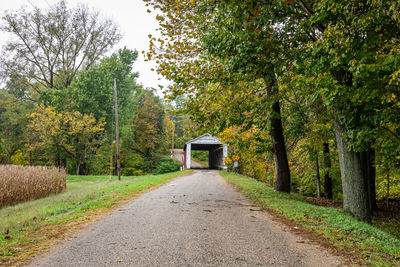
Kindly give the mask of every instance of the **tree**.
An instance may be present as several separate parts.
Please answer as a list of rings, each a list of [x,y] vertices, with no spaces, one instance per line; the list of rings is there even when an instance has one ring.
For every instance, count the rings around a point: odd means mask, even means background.
[[[15,152],[19,150],[24,148],[25,136],[25,128],[28,122],[26,117],[28,113],[30,107],[29,103],[18,103],[17,99],[14,95],[10,94],[5,90],[0,90],[0,154],[0,162],[11,164],[11,159]]]
[[[54,108],[42,105],[38,105],[35,112],[31,114],[28,128],[31,135],[31,149],[39,148],[60,149],[65,152],[75,165],[76,174],[79,175],[80,171],[80,167],[101,143],[101,138],[103,134],[105,122],[103,117],[97,121],[92,115],[82,114],[76,111],[60,113],[56,112]]]
[[[132,101],[135,93],[138,93],[140,86],[136,84],[135,80],[138,76],[138,72],[132,72],[132,67],[138,56],[137,51],[124,48],[108,57],[103,58],[98,64],[94,64],[90,69],[81,71],[68,87],[63,90],[52,91],[41,94],[45,104],[53,106],[59,111],[78,111],[84,114],[93,114],[96,119],[105,118],[107,123],[106,128],[108,134],[111,134],[111,130],[113,118],[114,97],[113,96],[113,79],[116,77],[118,94],[118,109],[120,116],[120,123],[121,127],[130,123],[132,116],[132,105],[136,105]]]
[[[89,10],[87,6],[81,5],[74,8],[68,8],[66,0],[61,0],[47,10],[36,8],[31,12],[22,9],[18,12],[7,12],[3,17],[3,23],[0,29],[12,36],[3,48],[3,53],[1,59],[1,76],[6,79],[12,76],[18,77],[22,81],[31,89],[37,89],[34,83],[39,83],[45,88],[66,88],[80,70],[88,69],[95,63],[116,43],[122,38],[114,22],[108,19],[103,19],[98,12]]]
[[[150,92],[146,92],[139,108],[136,113],[133,121],[134,129],[134,149],[144,155],[144,156],[150,160],[162,143],[163,139],[163,126],[164,112],[157,98]]]
[[[392,7],[396,5],[395,1],[348,1],[344,2],[334,1],[315,1],[307,7],[308,24],[319,34],[318,38],[309,43],[309,49],[298,66],[315,85],[315,92],[323,96],[325,106],[332,111],[336,134],[336,141],[338,146],[343,190],[343,209],[361,220],[370,221],[375,204],[375,179],[374,156],[377,137],[376,133],[382,122],[386,120],[382,111],[387,110],[386,104],[382,99],[389,93],[396,93],[396,87],[390,84],[390,78],[399,70],[398,57],[393,52],[397,50],[399,42],[399,18],[393,15]]]
[[[159,72],[177,83],[169,91],[175,96],[185,93],[191,98],[201,97],[209,103],[213,97],[210,90],[219,95],[230,86],[238,82],[264,80],[265,86],[256,95],[266,95],[271,102],[270,130],[274,144],[284,144],[280,105],[281,95],[278,89],[284,82],[282,78],[291,71],[307,80],[306,90],[311,96],[320,98],[333,123],[336,135],[343,188],[343,209],[361,220],[370,221],[375,204],[375,179],[374,156],[377,145],[377,131],[392,117],[389,110],[397,110],[396,101],[388,102],[384,100],[392,94],[398,100],[399,70],[399,21],[397,1],[301,1],[213,1],[209,0],[187,1],[169,1],[147,0],[152,5],[163,12],[158,17],[163,38],[158,40],[151,39],[149,59],[155,55],[160,64]],[[206,114],[204,105],[190,99],[191,109],[194,113]],[[283,179],[275,185],[283,191],[291,187],[288,179]],[[286,153],[285,147],[281,145],[274,153]],[[280,154],[281,162],[286,162],[284,154]],[[210,103],[219,103],[219,97]],[[398,130],[390,130],[395,136]],[[211,87],[218,86],[220,91]],[[281,170],[287,170],[283,164]],[[254,114],[261,116],[266,113]],[[396,126],[399,120],[395,118]]]
[[[277,58],[288,52],[281,42],[290,35],[273,35],[273,29],[276,25],[276,18],[262,20],[263,16],[257,9],[257,4],[239,1],[233,3],[208,1],[182,1],[178,2],[164,1],[147,1],[155,7],[159,9],[164,13],[157,16],[160,22],[163,39],[159,41],[160,47],[154,47],[155,37],[151,41],[149,59],[155,54],[160,64],[159,72],[176,81],[176,87],[170,89],[173,96],[185,93],[191,96],[199,96],[207,90],[210,82],[231,84],[238,81],[253,81],[261,78],[264,82],[264,87],[257,93],[266,95],[273,101],[265,109],[271,109],[269,116],[270,132],[273,143],[273,152],[276,165],[276,177],[275,190],[280,191],[290,192],[290,173],[286,151],[281,118],[277,78],[282,70],[282,64]],[[244,23],[246,30],[242,31]]]

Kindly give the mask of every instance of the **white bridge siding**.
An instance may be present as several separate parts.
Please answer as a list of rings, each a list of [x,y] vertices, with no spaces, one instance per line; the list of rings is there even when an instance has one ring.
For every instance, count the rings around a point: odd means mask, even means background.
[[[191,150],[204,150],[209,151],[209,169],[226,169],[225,160],[227,156],[227,146],[224,144],[217,138],[207,133],[186,143],[184,148],[185,158],[185,169],[191,169]]]

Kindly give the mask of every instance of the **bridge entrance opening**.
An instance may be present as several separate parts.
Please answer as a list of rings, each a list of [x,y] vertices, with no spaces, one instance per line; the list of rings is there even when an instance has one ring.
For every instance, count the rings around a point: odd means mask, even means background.
[[[227,156],[227,146],[224,144],[217,138],[207,133],[190,141],[185,144],[184,149],[184,168],[187,169],[196,168],[196,166],[192,166],[191,157],[191,151],[199,150],[208,151],[208,169],[226,169],[225,160]]]

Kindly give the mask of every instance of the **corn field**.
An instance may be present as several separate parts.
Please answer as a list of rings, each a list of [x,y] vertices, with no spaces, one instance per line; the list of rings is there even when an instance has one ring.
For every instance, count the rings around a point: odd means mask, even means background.
[[[51,194],[56,194],[66,190],[66,174],[65,170],[60,170],[57,168],[52,167],[32,166],[10,165],[0,165],[0,208],[21,202],[45,197]]]

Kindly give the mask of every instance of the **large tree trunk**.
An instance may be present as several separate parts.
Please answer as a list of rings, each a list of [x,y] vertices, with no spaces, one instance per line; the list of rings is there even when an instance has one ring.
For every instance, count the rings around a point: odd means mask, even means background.
[[[273,154],[275,165],[275,191],[290,192],[290,171],[287,156],[284,138],[281,117],[280,104],[278,100],[272,106],[271,126],[270,135],[272,140],[273,146]],[[265,79],[267,91],[269,97],[275,98],[277,94],[276,87],[275,89],[273,83]]]
[[[320,178],[319,163],[318,156],[318,152],[316,150],[315,156],[316,156],[315,160],[316,172],[317,190],[317,198],[320,198],[321,196]]]
[[[364,166],[363,168],[365,177],[367,177],[368,181],[369,202],[370,206],[371,212],[377,210],[376,197],[375,178],[376,178],[375,157],[375,151],[374,149],[370,149],[370,150],[362,152],[362,159]]]
[[[378,209],[376,201],[376,176],[375,157],[375,150],[373,149],[371,149],[369,153],[369,176],[370,188],[369,186],[370,192],[370,196],[371,210],[372,212],[377,210]]]
[[[343,210],[360,220],[370,222],[372,214],[370,206],[369,184],[369,175],[366,175],[365,167],[364,152],[357,152],[349,151],[347,144],[344,138],[345,131],[337,119],[334,119],[335,130],[339,156],[343,194]]]
[[[324,194],[325,198],[330,199],[334,198],[333,197],[332,186],[331,167],[331,161],[330,156],[329,143],[324,143],[323,145],[324,165],[325,172],[324,179]]]

